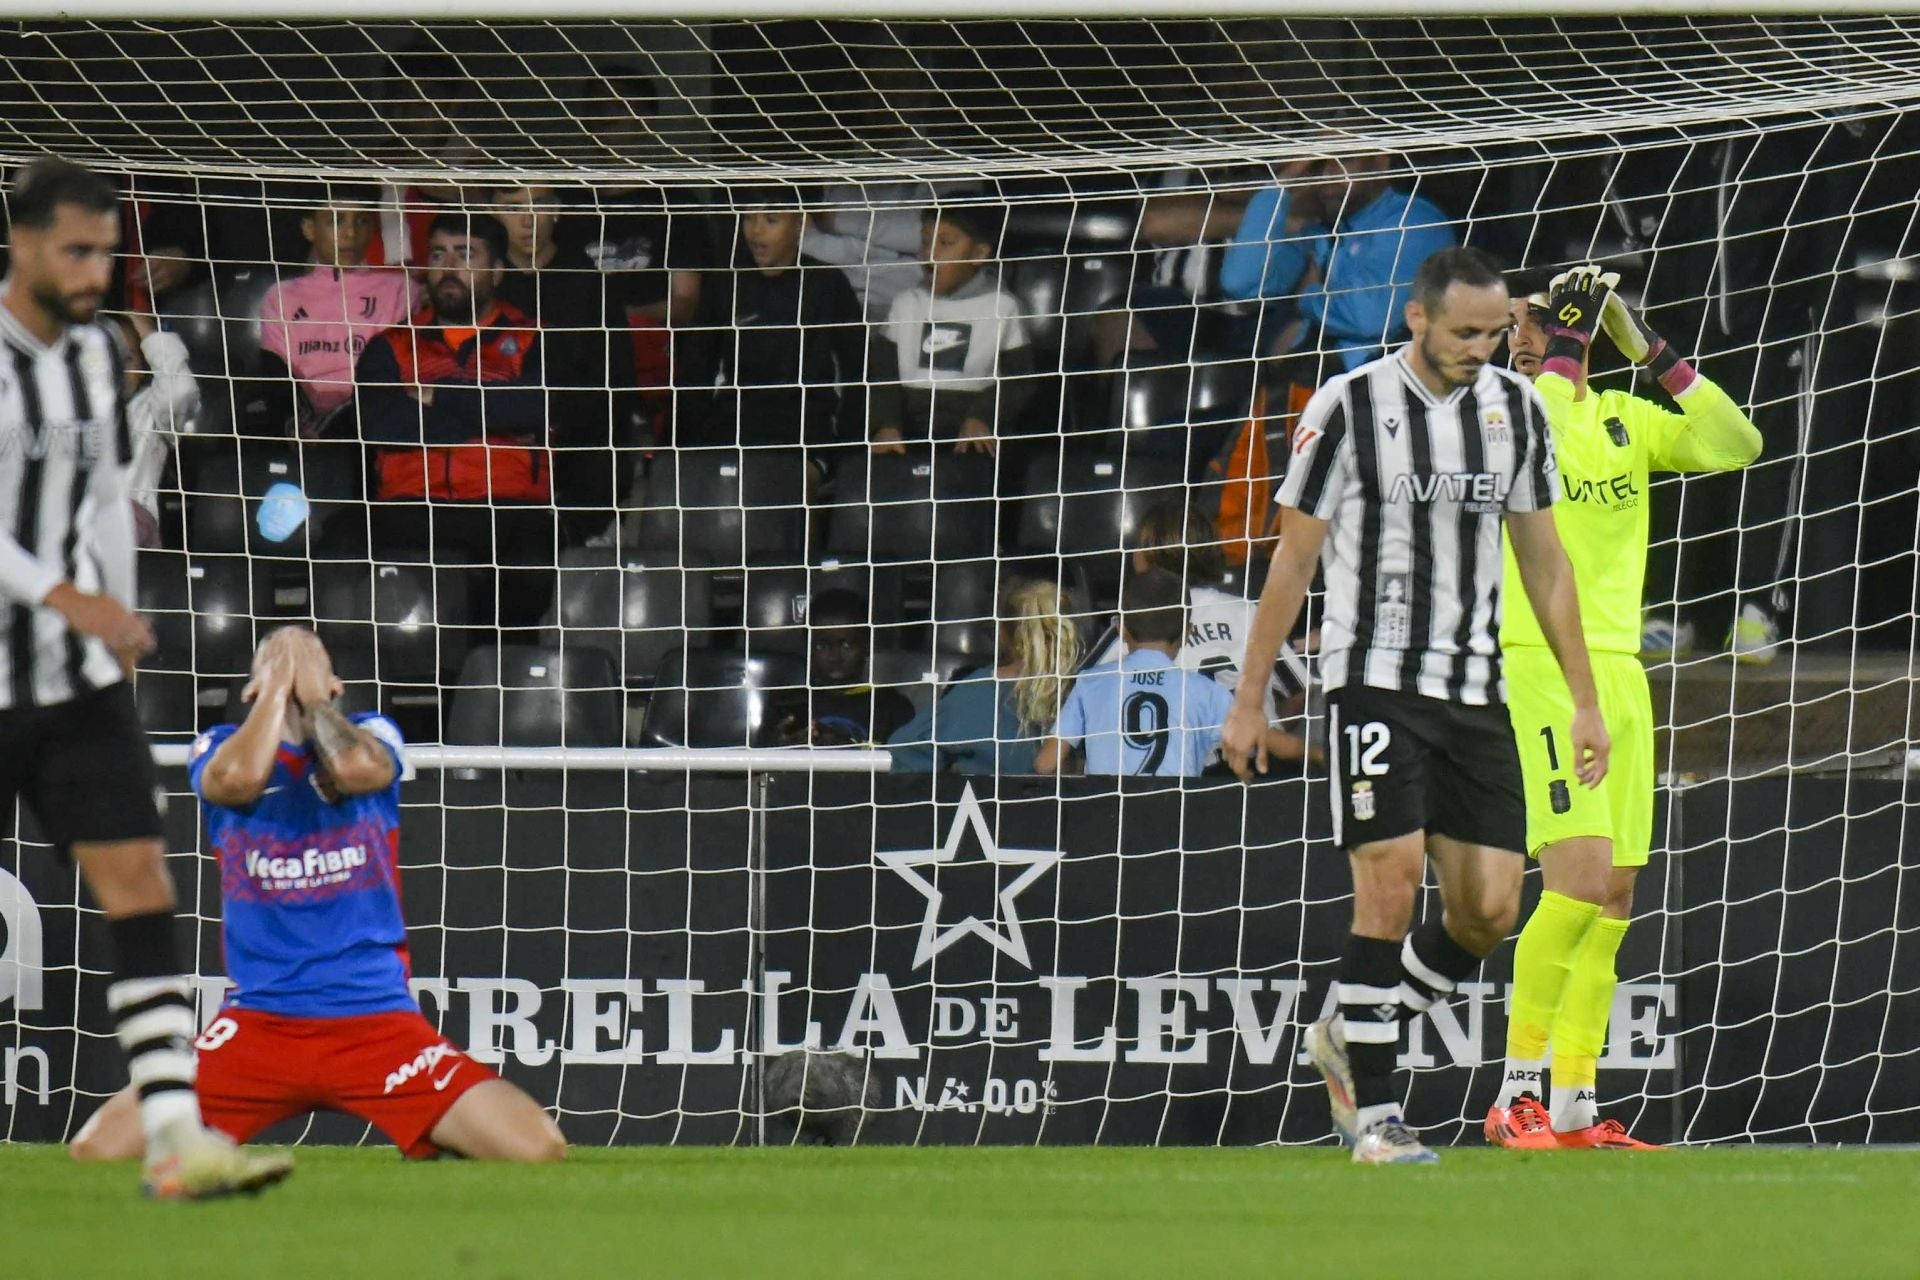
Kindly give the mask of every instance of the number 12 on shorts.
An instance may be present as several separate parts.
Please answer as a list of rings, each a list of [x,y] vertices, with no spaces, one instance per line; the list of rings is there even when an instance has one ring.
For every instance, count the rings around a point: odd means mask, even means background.
[[[1389,726],[1378,720],[1359,725],[1345,725],[1348,753],[1348,777],[1381,776],[1389,772],[1389,764],[1382,758],[1391,743],[1391,732]]]
[[[1555,777],[1548,780],[1548,797],[1553,814],[1565,814],[1571,809],[1571,797],[1568,782],[1563,778]],[[1550,773],[1558,774],[1561,769],[1552,725],[1541,726],[1540,735],[1544,741]]]

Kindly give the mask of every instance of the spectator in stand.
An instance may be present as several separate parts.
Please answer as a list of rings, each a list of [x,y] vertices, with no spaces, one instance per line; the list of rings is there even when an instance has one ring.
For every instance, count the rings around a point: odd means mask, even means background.
[[[558,234],[579,240],[581,249],[604,271],[626,273],[632,285],[625,291],[641,386],[664,388],[671,384],[665,328],[692,324],[698,313],[704,272],[717,265],[703,207],[677,204],[658,186],[594,186],[594,206],[570,212]],[[599,65],[581,84],[571,106],[586,131],[617,163],[633,166],[647,156],[671,153],[658,128],[663,105],[651,65],[617,56]]]
[[[464,73],[457,57],[444,49],[415,47],[384,57],[370,97],[385,133],[361,147],[366,158],[404,168],[473,165],[487,160],[462,126],[472,124],[480,104],[476,81]],[[428,259],[430,226],[439,215],[462,203],[462,190],[452,183],[386,183],[379,188],[374,231],[366,250],[366,264],[421,267]]]
[[[207,273],[204,211],[188,192],[169,192],[144,199],[128,200],[124,207],[123,220],[131,224],[128,228],[129,251],[123,259],[123,288],[127,307],[134,312],[169,314],[179,293],[203,279]]]
[[[582,251],[604,272],[619,273],[637,386],[663,394],[673,383],[673,357],[669,329],[692,324],[698,315],[704,273],[715,264],[704,212],[673,208],[658,188],[629,188],[595,188],[596,206],[569,212],[558,233],[566,240],[578,240]]]
[[[114,316],[124,350],[127,402],[127,422],[134,447],[127,483],[133,510],[136,546],[144,549],[162,546],[159,524],[158,484],[173,453],[176,437],[186,431],[200,404],[200,389],[191,369],[187,349],[177,335],[158,329],[151,314],[135,311]]]
[[[1042,737],[1057,719],[1082,651],[1078,631],[1066,615],[1059,586],[1045,582],[1025,582],[1007,589],[999,607],[998,666],[957,677],[936,702],[892,735],[887,742],[894,772],[936,772],[950,768],[962,774],[1031,774]]]
[[[802,252],[813,259],[842,266],[857,296],[861,299],[869,324],[886,324],[895,297],[921,283],[925,258],[922,211],[935,193],[928,184],[894,183],[831,188],[826,194],[823,208],[809,218],[801,243]]]
[[[531,317],[496,296],[507,255],[505,232],[495,219],[447,213],[429,231],[425,304],[407,325],[391,328],[369,343],[356,368],[360,431],[376,447],[374,497],[366,527],[336,516],[326,527],[327,539],[354,525],[332,549],[365,555],[367,547],[430,549],[436,563],[475,566],[472,622],[514,629],[535,627],[554,593],[556,522],[551,493],[551,460],[545,445],[547,410],[539,333]]]
[[[1018,301],[1000,286],[995,258],[1004,223],[1004,210],[972,205],[931,208],[923,215],[924,282],[895,296],[883,336],[874,351],[873,436],[875,452],[905,452],[904,440],[957,440],[957,451],[996,452],[996,441],[1016,421],[1033,388],[1034,363]]]
[[[1279,172],[1277,185],[1254,194],[1220,266],[1221,289],[1231,297],[1270,301],[1266,322],[1279,325],[1271,342],[1262,333],[1263,354],[1290,358],[1287,373],[1300,403],[1329,375],[1357,367],[1407,338],[1403,311],[1417,267],[1434,252],[1458,243],[1450,218],[1434,204],[1395,185],[1389,174],[1389,156],[1375,155],[1323,161],[1298,161]]]
[[[1219,284],[1223,244],[1237,233],[1249,198],[1244,190],[1210,188],[1202,171],[1182,168],[1160,175],[1156,193],[1144,200],[1133,246],[1134,271],[1124,309],[1097,314],[1093,327],[1095,357],[1103,368],[1189,362],[1197,351],[1244,356],[1251,350],[1254,325],[1234,313],[1244,308],[1226,297]]]
[[[262,301],[258,382],[242,404],[243,429],[253,434],[293,434],[310,439],[324,431],[332,414],[353,401],[355,365],[369,341],[408,318],[419,304],[420,290],[403,269],[367,266],[365,257],[376,226],[377,190],[355,186],[315,192],[312,206],[301,219],[301,232],[310,248],[311,270],[275,284]]]
[[[1036,756],[1035,771],[1042,774],[1079,772],[1102,775],[1178,777],[1199,776],[1217,756],[1222,725],[1233,705],[1233,695],[1207,675],[1185,667],[1177,660],[1189,628],[1185,589],[1177,574],[1155,568],[1133,574],[1122,590],[1121,636],[1126,652],[1118,662],[1083,671],[1061,710],[1057,725]],[[1306,743],[1292,735],[1269,727],[1266,746],[1272,759],[1300,759],[1306,755]]]
[[[875,688],[867,682],[871,650],[871,625],[867,601],[853,591],[835,588],[815,595],[808,603],[807,622],[810,634],[810,658],[807,689],[784,691],[771,700],[776,745],[847,746],[883,742],[913,718],[914,708],[897,688]]]
[[[1230,693],[1237,688],[1257,601],[1241,593],[1222,590],[1228,571],[1219,536],[1199,512],[1178,498],[1155,503],[1143,514],[1135,532],[1131,566],[1136,575],[1159,569],[1173,574],[1186,586],[1189,629],[1176,657],[1181,668],[1206,674]],[[1293,714],[1299,711],[1310,674],[1291,646],[1283,646],[1281,656],[1269,678],[1274,712]],[[1127,651],[1117,626],[1096,649],[1090,665],[1118,663]]]
[[[628,496],[639,419],[632,346],[626,333],[628,275],[603,272],[582,248],[559,237],[563,207],[556,189],[543,183],[503,187],[495,194],[494,209],[507,235],[507,266],[496,296],[533,318],[541,330],[542,361],[549,390],[549,444],[554,452],[553,489],[564,545],[577,546],[609,531],[616,503]]]
[[[865,440],[865,322],[860,305],[843,272],[799,253],[806,219],[803,194],[791,188],[745,190],[735,198],[746,263],[703,284],[698,328],[684,341],[675,438],[678,445],[806,445],[823,471],[828,457],[818,451]]]

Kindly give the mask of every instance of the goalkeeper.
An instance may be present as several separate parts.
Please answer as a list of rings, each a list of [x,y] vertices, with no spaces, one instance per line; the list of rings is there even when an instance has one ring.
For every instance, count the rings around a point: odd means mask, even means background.
[[[1654,792],[1654,734],[1647,678],[1638,658],[1642,593],[1649,543],[1648,478],[1651,471],[1705,472],[1741,469],[1760,456],[1762,435],[1721,388],[1695,371],[1617,297],[1617,276],[1587,265],[1556,278],[1549,294],[1514,302],[1511,367],[1533,380],[1548,408],[1564,499],[1555,506],[1555,522],[1574,568],[1603,716],[1614,736],[1614,766],[1598,789],[1576,786],[1574,753],[1559,735],[1572,716],[1572,699],[1521,586],[1510,544],[1506,553],[1505,616],[1501,635],[1510,712],[1522,762],[1530,853],[1541,863],[1545,890],[1516,947],[1505,1078],[1484,1130],[1490,1143],[1513,1148],[1645,1148],[1617,1121],[1598,1118],[1595,1083],[1616,981],[1615,958],[1629,925],[1636,875],[1649,858]],[[1652,373],[1681,409],[1678,414],[1624,392],[1587,388],[1587,362],[1596,320],[1623,355]],[[1549,1043],[1552,1047],[1551,1115],[1541,1101]]]

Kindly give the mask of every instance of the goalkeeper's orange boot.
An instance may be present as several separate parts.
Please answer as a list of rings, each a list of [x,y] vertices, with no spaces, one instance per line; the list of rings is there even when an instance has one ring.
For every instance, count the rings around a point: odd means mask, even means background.
[[[1556,1150],[1561,1145],[1552,1128],[1548,1113],[1538,1100],[1528,1095],[1521,1095],[1508,1106],[1490,1108],[1485,1125],[1485,1137],[1491,1145],[1510,1149],[1531,1150]]]
[[[1586,1128],[1556,1135],[1558,1143],[1563,1147],[1575,1149],[1632,1150],[1657,1151],[1666,1148],[1633,1138],[1618,1120],[1608,1119]]]

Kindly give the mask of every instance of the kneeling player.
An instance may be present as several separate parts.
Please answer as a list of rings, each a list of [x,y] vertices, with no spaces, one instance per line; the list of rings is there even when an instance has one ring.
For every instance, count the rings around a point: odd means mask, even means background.
[[[398,889],[399,784],[407,772],[398,726],[378,715],[344,716],[331,702],[341,692],[323,644],[305,629],[285,628],[270,634],[256,652],[245,723],[215,727],[196,740],[190,758],[190,780],[205,805],[210,840],[220,862],[225,952],[235,990],[199,1038],[196,1088],[207,1124],[243,1142],[280,1121],[322,1109],[346,1112],[378,1127],[410,1158],[448,1151],[475,1158],[539,1161],[563,1158],[567,1145],[553,1121],[532,1098],[462,1052],[425,1020],[409,990],[407,945]],[[79,1159],[133,1158],[145,1146],[131,1089],[110,1100],[73,1141]]]

